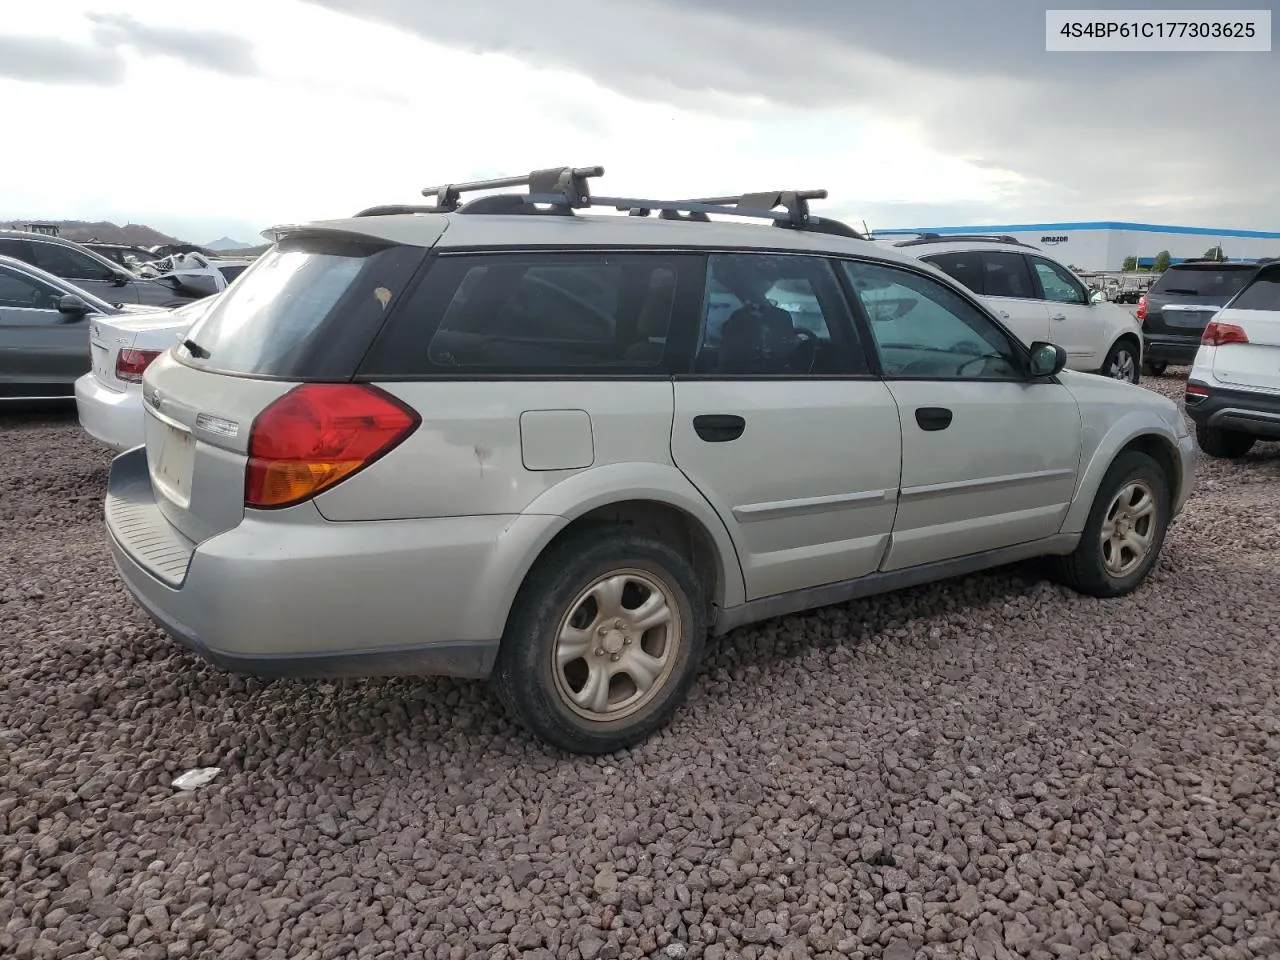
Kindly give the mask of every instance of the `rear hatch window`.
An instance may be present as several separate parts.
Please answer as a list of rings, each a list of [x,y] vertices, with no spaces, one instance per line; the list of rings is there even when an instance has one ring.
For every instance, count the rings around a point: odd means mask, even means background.
[[[395,245],[369,238],[328,235],[287,237],[260,257],[219,298],[219,303],[192,328],[177,355],[184,364],[212,372],[271,379],[308,380],[349,380],[382,325],[383,319],[426,255],[425,248]]]
[[[1211,267],[1197,266],[1174,266],[1165,271],[1150,288],[1149,294],[1175,298],[1183,296],[1209,298],[1224,304],[1245,286],[1256,267],[1244,264],[1237,266],[1220,265]]]
[[[1231,305],[1232,310],[1280,311],[1280,267],[1269,267],[1257,274],[1248,286]]]

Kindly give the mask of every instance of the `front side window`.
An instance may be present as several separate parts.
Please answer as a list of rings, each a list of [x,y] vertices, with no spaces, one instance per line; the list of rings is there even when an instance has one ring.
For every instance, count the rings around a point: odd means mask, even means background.
[[[1061,303],[1088,303],[1088,297],[1083,288],[1065,269],[1056,264],[1038,257],[1033,257],[1032,262],[1046,300]]]
[[[0,267],[0,307],[12,308],[50,310],[55,309],[62,293],[52,287],[4,267]]]
[[[700,337],[695,369],[702,374],[783,376],[866,373],[863,354],[853,339],[852,328],[834,271],[828,260],[811,256],[763,253],[725,254],[710,255]]]
[[[1018,351],[993,321],[958,294],[933,279],[900,268],[879,264],[845,261],[841,265],[867,317],[870,331],[886,377],[911,379],[1006,380],[1023,378],[1023,368]]]
[[[566,253],[558,254],[503,253],[440,257],[392,320],[364,367],[368,374],[380,376],[411,376],[435,373],[589,374],[597,371],[617,373],[660,373],[676,354],[672,341],[679,317],[678,296],[681,284],[696,283],[697,261],[692,256],[661,253]]]
[[[107,266],[79,251],[57,244],[46,242],[36,242],[31,244],[34,254],[35,265],[46,271],[64,279],[105,281],[113,279],[114,274]]]

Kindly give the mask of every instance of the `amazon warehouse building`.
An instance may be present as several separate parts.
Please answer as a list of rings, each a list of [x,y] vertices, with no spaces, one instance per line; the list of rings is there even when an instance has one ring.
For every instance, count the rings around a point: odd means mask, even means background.
[[[891,240],[898,236],[905,239],[925,233],[942,235],[975,234],[1011,236],[1019,241],[1040,248],[1062,262],[1085,272],[1117,272],[1123,270],[1126,258],[1135,257],[1139,267],[1151,266],[1161,251],[1168,251],[1172,262],[1203,257],[1211,250],[1220,246],[1225,260],[1250,261],[1268,257],[1280,257],[1280,232],[1273,232],[1101,221],[1095,222],[955,226],[873,230],[874,236]]]

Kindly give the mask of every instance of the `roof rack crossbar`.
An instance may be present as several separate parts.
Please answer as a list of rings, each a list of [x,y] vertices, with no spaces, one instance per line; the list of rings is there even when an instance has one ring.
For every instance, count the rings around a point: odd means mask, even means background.
[[[456,212],[463,193],[528,185],[531,195],[553,195],[559,198],[556,203],[566,203],[571,207],[585,207],[590,205],[590,194],[587,179],[602,176],[604,172],[603,166],[581,167],[574,168],[565,166],[532,171],[528,174],[422,188],[422,196],[436,198],[435,212]]]
[[[913,239],[895,242],[895,246],[900,247],[949,242],[984,242],[999,243],[1027,247],[1031,249],[1038,249],[1033,245],[1025,243],[1010,235],[982,234],[942,234],[930,232],[922,232]]]

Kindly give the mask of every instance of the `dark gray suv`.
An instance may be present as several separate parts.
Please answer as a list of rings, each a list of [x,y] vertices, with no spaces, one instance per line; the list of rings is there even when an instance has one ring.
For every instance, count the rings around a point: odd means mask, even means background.
[[[1136,315],[1142,326],[1144,342],[1143,356],[1145,371],[1158,375],[1163,373],[1169,364],[1188,365],[1194,361],[1205,328],[1210,318],[1243,289],[1259,268],[1259,263],[1188,260],[1170,266],[1151,286],[1140,303]]]
[[[0,256],[7,256],[30,264],[69,282],[110,303],[140,304],[167,308],[180,306],[198,298],[196,294],[182,290],[175,282],[166,278],[141,278],[103,256],[81,245],[63,238],[15,230],[0,230]]]

